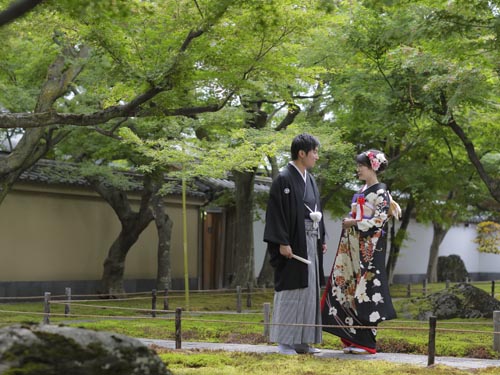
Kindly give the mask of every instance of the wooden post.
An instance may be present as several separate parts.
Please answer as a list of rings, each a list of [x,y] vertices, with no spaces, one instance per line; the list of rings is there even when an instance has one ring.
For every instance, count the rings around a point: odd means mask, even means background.
[[[264,337],[266,340],[266,342],[269,342],[270,334],[270,303],[265,303],[263,304],[264,324],[264,334],[263,332]]]
[[[411,283],[408,283],[407,288],[407,295],[406,293],[407,298],[410,298],[411,296]]]
[[[70,313],[71,294],[71,289],[72,288],[69,287],[65,288],[65,292],[67,304],[66,302],[64,312],[65,316],[68,316]]]
[[[236,288],[237,290],[237,294],[236,309],[237,313],[241,313],[242,312],[241,297],[241,286],[237,286]]]
[[[51,293],[49,292],[45,292],[44,295],[44,311],[43,324],[50,324],[50,303]]]
[[[423,282],[423,287],[422,291],[424,298],[427,294],[427,279],[424,279]]]
[[[428,353],[428,366],[434,365],[435,361],[435,349],[436,331],[437,319],[434,315],[429,318],[429,332]]]
[[[156,311],[157,295],[157,291],[158,290],[154,289],[152,291],[152,306],[151,310],[152,310],[151,314],[154,319],[156,316]]]
[[[247,299],[246,306],[249,308],[253,307],[252,306],[252,300],[251,298],[252,290],[249,282],[247,285]]]
[[[492,280],[491,285],[491,295],[494,299],[495,297],[495,280]]]
[[[493,348],[495,351],[500,353],[500,311],[494,311],[493,313],[494,331],[494,335]]]
[[[169,309],[168,293],[168,289],[165,289],[164,296],[163,304],[163,308],[165,311]]]
[[[181,334],[181,321],[182,309],[178,307],[177,309],[176,307],[175,318],[175,349],[181,349],[182,345]]]

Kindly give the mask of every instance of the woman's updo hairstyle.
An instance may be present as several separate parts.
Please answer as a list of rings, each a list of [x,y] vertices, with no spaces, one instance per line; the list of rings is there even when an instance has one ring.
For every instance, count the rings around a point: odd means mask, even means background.
[[[378,174],[386,169],[388,165],[388,161],[383,152],[376,150],[372,149],[361,153],[356,157],[356,162],[369,168],[373,170]]]

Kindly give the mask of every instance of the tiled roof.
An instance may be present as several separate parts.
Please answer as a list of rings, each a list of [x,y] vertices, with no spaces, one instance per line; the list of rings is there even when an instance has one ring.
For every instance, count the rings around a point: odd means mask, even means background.
[[[235,190],[235,184],[233,180],[229,179],[223,179],[217,178],[207,177],[202,179],[203,182],[215,189],[220,190],[224,189],[228,189]],[[265,193],[269,191],[272,180],[266,177],[256,177],[254,187],[256,193]]]
[[[75,163],[71,163],[42,159],[33,166],[24,172],[19,176],[19,181],[45,184],[50,185],[59,185],[83,187],[90,188],[90,184],[80,173]],[[207,198],[211,192],[228,189],[235,190],[235,183],[230,177],[226,179],[207,177],[199,178],[188,184],[187,191],[187,195],[192,197]],[[143,176],[142,173],[119,171],[121,175],[127,178],[130,183],[128,191],[138,191],[142,190],[142,186],[141,181]],[[254,188],[256,193],[265,193],[269,191],[270,185],[272,180],[270,178],[257,176],[255,180]],[[182,195],[182,184],[181,180],[166,177],[164,182],[169,184],[169,189],[173,195]]]
[[[76,164],[43,159],[27,170],[23,172],[19,178],[20,181],[52,185],[57,185],[92,188],[89,183],[79,172]],[[128,191],[138,191],[142,190],[142,185],[141,181],[143,176],[141,173],[118,171],[119,174],[128,179]],[[188,196],[201,198],[205,198],[207,193],[210,188],[202,183],[188,184],[186,192]],[[170,193],[174,195],[182,195],[182,183],[179,179],[165,178],[165,183],[169,184]]]

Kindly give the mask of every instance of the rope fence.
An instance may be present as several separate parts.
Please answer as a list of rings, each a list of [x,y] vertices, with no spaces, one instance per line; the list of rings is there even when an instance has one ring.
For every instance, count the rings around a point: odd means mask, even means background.
[[[174,297],[183,298],[182,296],[171,296],[168,290],[158,291],[154,289],[149,294],[144,292],[131,294],[136,296],[145,295],[141,297],[136,297],[109,299],[80,299],[76,303],[73,298],[88,297],[93,297],[97,295],[71,295],[71,288],[66,288],[65,295],[58,295],[52,296],[50,292],[46,292],[43,296],[8,298],[16,300],[38,300],[43,298],[43,312],[34,312],[0,309],[0,313],[23,315],[42,316],[42,324],[50,324],[51,317],[101,319],[106,320],[113,319],[120,320],[153,319],[175,322],[175,349],[182,349],[182,321],[201,323],[221,323],[228,324],[261,326],[263,330],[263,337],[269,343],[270,326],[293,326],[350,329],[375,329],[374,326],[351,325],[339,326],[308,324],[284,324],[271,322],[271,306],[269,302],[264,303],[262,311],[242,311],[242,288],[238,286],[235,290],[213,291],[200,291],[203,295],[226,296],[236,296],[236,311],[184,311],[179,306],[174,310],[168,308],[170,298]],[[495,311],[493,315],[493,331],[467,329],[437,328],[437,319],[431,315],[429,322],[415,321],[400,321],[384,322],[384,325],[375,327],[377,330],[420,331],[427,331],[429,336],[428,347],[428,365],[434,364],[435,356],[435,344],[437,332],[449,333],[482,334],[493,335],[493,350],[500,353],[500,311]],[[146,315],[103,315],[72,313],[72,306],[76,307],[109,310],[126,312],[133,311]],[[263,315],[262,321],[227,320],[207,319],[198,317],[208,315],[240,316],[253,315]],[[151,299],[151,309],[138,307],[112,306],[108,305],[124,301],[143,301]],[[247,308],[252,306],[251,296],[268,290],[257,291],[247,287]],[[439,324],[454,325],[452,324],[485,325],[480,322],[448,322],[440,321]],[[51,305],[64,306],[64,313],[56,313],[51,311]],[[157,309],[158,296],[160,292],[163,296],[163,303],[164,309]],[[94,302],[102,302],[105,301],[109,304],[88,304]],[[494,295],[495,282],[492,282],[492,295]],[[414,325],[413,327],[400,325],[404,323]],[[429,327],[418,327],[427,323]],[[6,299],[8,297],[0,297],[0,301]]]
[[[444,281],[444,287],[442,287],[440,283],[434,284],[430,284],[427,279],[423,279],[421,283],[421,287],[417,287],[414,283],[400,284],[395,288],[391,289],[391,296],[397,298],[404,298],[419,297],[421,296],[426,297],[431,293],[443,290],[449,289],[452,284],[458,284],[458,282],[453,282],[453,283],[449,280]],[[495,280],[487,281],[477,281],[473,282],[469,277],[464,282],[468,284],[475,285],[481,285],[490,284],[490,289],[489,293],[494,299],[498,294],[495,289],[496,285]]]
[[[415,283],[394,285],[391,289],[391,297],[396,298],[404,297],[406,298],[426,296],[430,293],[447,289],[453,284],[447,279],[443,288],[439,284],[435,285],[429,284],[425,278],[420,289],[415,289]],[[248,286],[244,289],[238,285],[235,289],[228,289],[190,290],[190,294],[222,296],[231,296],[236,293],[242,299],[243,293],[247,296],[247,306],[251,307],[251,296],[263,293],[268,293],[270,289],[264,288],[255,288]],[[142,300],[151,298],[149,292],[128,292],[124,293],[119,293],[116,295],[122,295],[127,297],[120,298],[113,294],[74,294],[73,297],[82,301],[97,301],[108,300],[119,301]],[[163,295],[169,299],[183,299],[185,291],[181,290],[166,289],[160,290],[152,289],[156,291],[157,295]],[[5,301],[39,300],[44,298],[42,295],[30,296],[12,297],[0,296],[0,302]],[[498,293],[496,293],[496,281],[480,281],[472,282],[469,278],[464,282],[478,285],[491,284],[491,290],[490,294],[494,299]],[[51,299],[67,299],[67,287],[66,294],[52,295]]]

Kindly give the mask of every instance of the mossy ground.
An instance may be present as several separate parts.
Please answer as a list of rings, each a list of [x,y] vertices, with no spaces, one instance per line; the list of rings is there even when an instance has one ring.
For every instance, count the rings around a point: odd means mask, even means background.
[[[353,361],[314,357],[306,355],[300,356],[284,356],[276,354],[260,354],[225,352],[184,351],[158,350],[159,355],[173,373],[177,375],[264,375],[272,374],[279,375],[357,375],[361,374],[380,375],[467,375],[473,373],[477,375],[488,375],[499,374],[498,368],[467,371],[445,366],[421,367],[391,363],[383,361]]]
[[[162,358],[176,374],[249,374],[253,375],[274,373],[279,374],[357,374],[366,372],[376,375],[380,368],[381,374],[465,374],[466,372],[453,369],[416,369],[390,364],[378,364],[374,370],[372,361],[365,369],[363,360],[351,365],[346,360],[340,363],[301,356],[292,360],[273,355],[260,356],[249,354],[219,353],[189,353],[181,352],[161,352]],[[256,344],[264,344],[262,304],[266,302],[273,303],[273,290],[252,292],[252,307],[246,307],[246,294],[243,295],[243,310],[253,310],[251,314],[236,314],[236,296],[235,292],[207,293],[191,293],[189,311],[186,310],[184,293],[170,293],[170,308],[183,307],[182,336],[184,341],[226,342]],[[51,322],[92,329],[116,332],[135,337],[161,339],[175,339],[174,312],[159,312],[154,320],[145,310],[151,307],[151,298],[146,294],[142,297],[135,296],[124,301],[97,301],[85,302],[85,306],[72,305],[70,317],[64,317],[64,305],[53,304]],[[422,307],[416,298],[421,296],[421,285],[412,285],[412,298],[405,298],[406,286],[402,285],[391,288],[399,319],[380,324],[378,332],[379,352],[427,354],[428,336],[428,323],[412,319]],[[492,319],[454,319],[439,321],[436,342],[436,355],[441,356],[457,356],[500,359],[500,354],[493,351]],[[31,303],[1,304],[0,310],[23,311],[28,314],[0,312],[0,326],[28,320],[39,323],[42,319],[43,303]],[[340,341],[334,336],[325,333],[322,348],[341,349]],[[441,290],[446,286],[442,284],[430,284],[428,292]],[[491,287],[490,283],[473,284],[488,292]],[[481,370],[478,374],[498,374],[499,368],[492,370]],[[479,332],[457,332],[462,330]],[[160,297],[157,306],[161,307]],[[217,314],[218,310],[226,312]],[[126,308],[121,310],[116,307]]]

